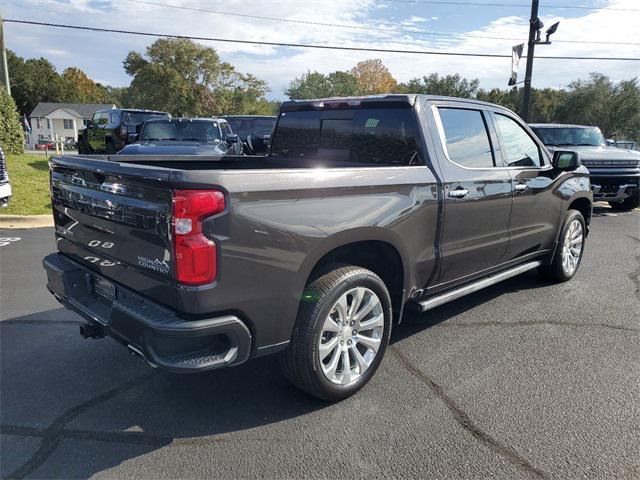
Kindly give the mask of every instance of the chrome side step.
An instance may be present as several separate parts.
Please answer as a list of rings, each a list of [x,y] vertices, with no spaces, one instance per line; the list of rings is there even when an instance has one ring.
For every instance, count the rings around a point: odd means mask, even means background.
[[[513,268],[500,272],[470,284],[424,300],[415,303],[416,310],[422,312],[432,309],[443,304],[480,290],[538,267],[541,265],[542,261],[532,261],[517,266]]]

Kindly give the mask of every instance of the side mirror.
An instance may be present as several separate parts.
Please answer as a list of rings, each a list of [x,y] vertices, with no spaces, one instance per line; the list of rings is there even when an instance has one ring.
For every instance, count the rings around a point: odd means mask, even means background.
[[[128,134],[128,143],[133,143],[139,140],[139,134],[137,133],[131,133],[133,134]]]
[[[227,134],[225,137],[225,139],[226,143],[231,144],[235,144],[239,142],[239,138],[237,134]]]
[[[581,162],[578,153],[573,151],[555,151],[553,157],[553,166],[557,169],[566,171],[570,171],[575,170],[581,166]]]

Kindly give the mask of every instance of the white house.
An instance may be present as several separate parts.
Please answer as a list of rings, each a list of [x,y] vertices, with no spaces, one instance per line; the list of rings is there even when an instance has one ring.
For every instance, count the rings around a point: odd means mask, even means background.
[[[36,143],[40,140],[53,140],[57,134],[59,138],[71,142],[76,142],[78,137],[78,129],[85,125],[87,121],[91,119],[96,111],[115,108],[114,104],[91,104],[59,103],[41,102],[35,108],[29,116],[30,120],[31,132],[28,136],[28,149],[34,149]]]

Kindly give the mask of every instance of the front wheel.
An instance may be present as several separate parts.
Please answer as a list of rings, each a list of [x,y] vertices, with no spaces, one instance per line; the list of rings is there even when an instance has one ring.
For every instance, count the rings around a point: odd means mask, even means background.
[[[578,270],[583,255],[586,236],[586,223],[582,214],[576,210],[569,210],[566,214],[554,256],[550,265],[540,266],[539,271],[543,277],[554,281],[563,282],[572,278]]]
[[[353,395],[369,381],[379,366],[389,341],[392,317],[390,296],[384,282],[371,271],[354,265],[337,268],[311,282],[305,290],[290,344],[279,358],[285,376],[295,385],[309,394],[328,401],[338,401]]]

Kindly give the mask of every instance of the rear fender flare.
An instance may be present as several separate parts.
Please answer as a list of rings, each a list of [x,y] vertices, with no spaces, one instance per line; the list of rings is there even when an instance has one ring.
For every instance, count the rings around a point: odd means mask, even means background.
[[[410,287],[413,276],[413,269],[408,259],[410,258],[406,247],[398,235],[388,229],[380,227],[362,227],[345,231],[339,232],[324,239],[307,254],[299,269],[300,276],[303,280],[303,284],[299,285],[300,292],[302,292],[314,268],[317,266],[321,259],[331,252],[341,247],[347,246],[354,243],[376,241],[388,244],[396,250],[401,260],[403,271],[403,301],[406,301],[407,292]]]

